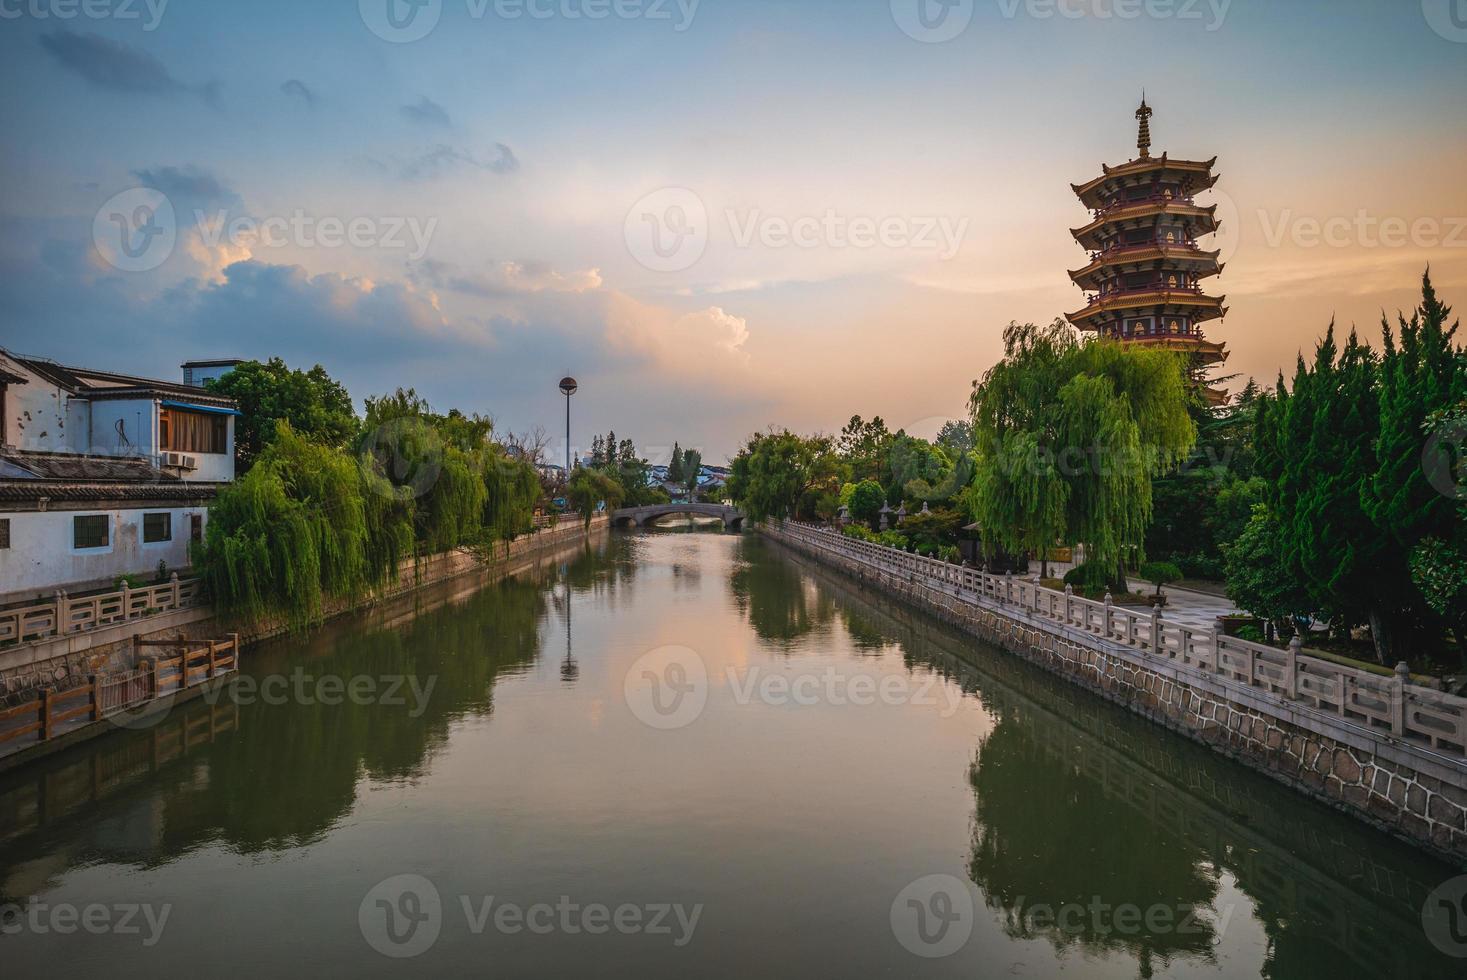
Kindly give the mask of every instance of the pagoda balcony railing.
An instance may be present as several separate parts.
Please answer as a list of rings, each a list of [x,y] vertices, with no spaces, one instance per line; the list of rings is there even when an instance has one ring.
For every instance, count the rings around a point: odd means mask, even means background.
[[[1103,290],[1097,294],[1087,294],[1087,301],[1091,303],[1134,295],[1168,292],[1181,292],[1197,295],[1201,294],[1203,288],[1199,285],[1168,285],[1164,281],[1146,285],[1113,290]]]
[[[1165,194],[1157,194],[1142,198],[1117,201],[1100,208],[1092,209],[1092,216],[1095,220],[1116,212],[1136,207],[1159,203],[1178,204],[1190,206],[1196,206],[1195,198],[1190,195],[1175,193],[1169,196]]]
[[[1089,258],[1093,263],[1109,257],[1130,252],[1148,251],[1163,247],[1182,249],[1200,250],[1199,243],[1194,239],[1171,241],[1163,239],[1155,239],[1140,243],[1122,244],[1109,246],[1101,250],[1093,250],[1089,252]]]

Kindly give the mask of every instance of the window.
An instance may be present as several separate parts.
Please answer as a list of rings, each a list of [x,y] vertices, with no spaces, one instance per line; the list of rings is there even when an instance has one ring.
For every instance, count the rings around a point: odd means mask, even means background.
[[[223,454],[227,452],[228,417],[224,415],[167,408],[161,408],[159,422],[160,447],[164,451],[207,454]]]
[[[171,541],[172,537],[171,528],[171,514],[164,512],[160,513],[144,513],[144,543],[150,543]]]
[[[108,515],[86,515],[74,517],[74,549],[100,548],[105,547],[109,544],[110,520]]]
[[[190,516],[190,539],[194,542],[202,542],[203,538],[203,519],[202,515],[195,514]]]
[[[0,550],[8,550],[10,547],[10,518],[4,518],[0,520]]]

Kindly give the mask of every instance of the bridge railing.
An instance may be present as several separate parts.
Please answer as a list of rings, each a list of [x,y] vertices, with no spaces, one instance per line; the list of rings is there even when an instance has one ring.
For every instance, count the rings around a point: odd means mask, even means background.
[[[1467,700],[1423,685],[1412,678],[1404,662],[1386,675],[1307,654],[1297,636],[1286,650],[1226,635],[1216,627],[1199,628],[1166,619],[1159,605],[1144,611],[1074,595],[1070,586],[1061,591],[1009,575],[996,575],[856,539],[822,526],[777,520],[778,532],[822,551],[832,553],[980,606],[1011,611],[1215,675],[1225,683],[1261,690],[1282,699],[1305,704],[1412,743],[1458,755],[1467,754]]]

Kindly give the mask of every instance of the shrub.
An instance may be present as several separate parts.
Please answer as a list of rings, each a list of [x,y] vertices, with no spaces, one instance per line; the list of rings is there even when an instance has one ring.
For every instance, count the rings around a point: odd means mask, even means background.
[[[1063,580],[1065,585],[1072,586],[1078,591],[1102,591],[1108,586],[1112,571],[1107,565],[1095,562],[1087,562],[1077,566],[1066,573]]]
[[[1148,562],[1140,568],[1140,577],[1156,586],[1156,594],[1161,595],[1161,586],[1180,580],[1184,577],[1182,571],[1177,565],[1170,562]]]

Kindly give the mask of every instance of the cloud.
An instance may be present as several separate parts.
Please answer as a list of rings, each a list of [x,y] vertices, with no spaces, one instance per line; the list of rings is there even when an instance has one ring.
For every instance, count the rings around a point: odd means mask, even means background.
[[[434,180],[465,167],[504,176],[520,170],[520,163],[510,147],[502,143],[496,143],[498,156],[492,160],[480,160],[470,151],[445,144],[440,144],[420,155],[405,161],[398,161],[395,168],[387,168],[379,164],[383,169],[394,170],[401,179],[409,181]]]
[[[747,321],[718,307],[682,314],[664,308],[649,306],[623,294],[614,293],[608,311],[608,335],[614,344],[639,352],[670,373],[736,384],[741,383],[729,373],[748,367],[749,355],[743,348],[749,337]]]
[[[159,191],[174,201],[176,207],[181,203],[228,204],[238,203],[239,199],[237,194],[212,173],[194,165],[176,166],[169,165],[149,169],[133,170],[133,175],[145,186]]]
[[[427,259],[413,274],[414,278],[435,288],[444,289],[482,298],[492,298],[546,292],[579,293],[598,289],[604,284],[599,270],[594,268],[563,273],[544,262],[532,260],[506,261],[491,266],[485,272],[463,272],[451,264]]]
[[[452,124],[449,116],[444,108],[440,105],[423,96],[416,105],[404,105],[400,107],[401,113],[412,122],[423,125],[451,128]]]
[[[217,105],[219,87],[217,81],[191,87],[173,77],[164,65],[154,57],[129,45],[93,34],[76,34],[65,31],[55,31],[41,36],[40,45],[63,67],[81,77],[94,87],[122,93],[168,96],[183,94],[195,94],[211,105]]]
[[[301,81],[297,79],[290,79],[282,84],[281,91],[288,96],[300,98],[309,108],[314,108],[316,101],[316,97],[312,90]]]

